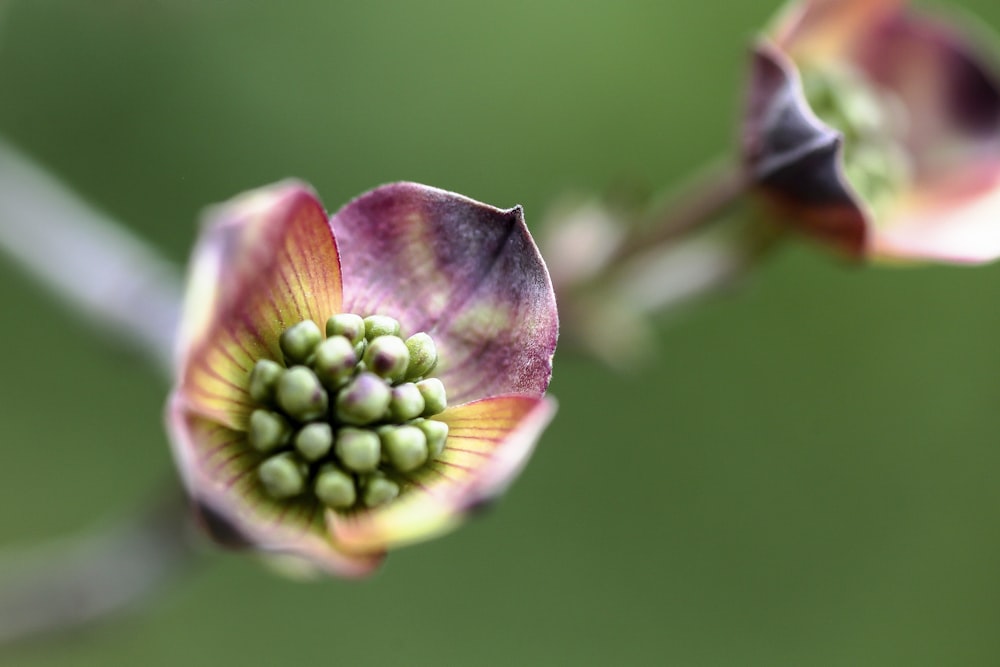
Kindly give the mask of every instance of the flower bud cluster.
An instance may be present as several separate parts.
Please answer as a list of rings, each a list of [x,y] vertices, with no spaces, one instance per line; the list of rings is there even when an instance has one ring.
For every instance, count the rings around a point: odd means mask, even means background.
[[[858,72],[846,65],[834,67],[807,68],[802,71],[804,93],[811,108],[824,123],[841,132],[844,138],[844,167],[846,176],[859,195],[874,209],[879,209],[884,202],[893,200],[901,189],[910,184],[913,170],[902,139],[909,122],[905,106],[890,92],[875,85]]]
[[[284,363],[267,359],[258,360],[248,379],[248,392],[259,407],[251,413],[248,426],[248,444],[262,456],[257,475],[264,491],[276,500],[313,496],[328,507],[342,511],[385,504],[405,490],[408,477],[432,461],[443,451],[448,432],[447,424],[430,418],[447,408],[446,390],[440,379],[428,377],[439,359],[433,339],[424,332],[402,339],[398,320],[377,314],[364,318],[354,314],[343,313],[332,316],[326,324],[326,336],[311,319],[286,328],[279,339]]]

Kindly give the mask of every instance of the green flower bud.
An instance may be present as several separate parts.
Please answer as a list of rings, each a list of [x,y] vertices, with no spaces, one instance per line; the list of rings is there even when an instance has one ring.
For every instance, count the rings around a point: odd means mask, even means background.
[[[346,337],[335,335],[320,343],[316,348],[312,366],[320,380],[325,386],[331,389],[337,389],[348,381],[353,374],[357,360],[354,350],[354,346]]]
[[[446,443],[449,430],[448,424],[443,422],[431,419],[424,419],[414,423],[424,434],[427,440],[429,455],[429,459],[433,459],[439,456],[442,452]]]
[[[327,455],[333,445],[333,435],[331,426],[324,422],[315,422],[305,425],[295,436],[295,447],[302,457],[308,461],[316,461]]]
[[[292,434],[292,427],[282,415],[274,412],[258,408],[251,413],[248,426],[248,440],[251,447],[260,452],[267,453],[287,444]]]
[[[269,403],[273,401],[278,380],[285,369],[278,363],[268,359],[262,359],[257,361],[249,377],[249,392],[251,397],[259,403]]]
[[[423,412],[423,416],[430,416],[438,414],[444,411],[447,407],[447,400],[446,391],[442,382],[436,378],[428,378],[415,383],[425,402],[425,408]]]
[[[376,474],[369,477],[365,482],[363,494],[363,500],[366,506],[373,507],[384,504],[392,500],[398,496],[400,489],[396,483],[381,475]]]
[[[261,463],[258,469],[258,475],[268,495],[276,499],[290,498],[298,495],[305,490],[307,469],[290,451],[272,457]]]
[[[312,320],[305,320],[286,329],[279,338],[279,344],[288,364],[305,363],[313,353],[315,348],[322,341],[322,335],[318,326]]]
[[[382,445],[388,460],[394,467],[402,472],[407,472],[415,470],[425,463],[428,457],[428,446],[426,437],[421,429],[415,426],[405,426],[383,428],[380,433]]]
[[[398,336],[400,332],[400,325],[398,321],[391,317],[378,315],[374,315],[364,318],[365,328],[365,335],[368,341],[371,341],[377,337],[382,336]]]
[[[356,491],[353,477],[332,465],[326,465],[318,472],[314,485],[314,491],[316,495],[324,504],[334,509],[344,509],[353,505],[356,501]]]
[[[409,337],[405,342],[410,355],[410,361],[405,374],[405,379],[412,380],[425,376],[435,367],[438,358],[435,344],[432,338],[426,333],[421,332]]]
[[[365,322],[360,316],[348,313],[341,313],[330,317],[326,324],[326,332],[328,337],[339,336],[343,336],[349,340],[352,344],[357,344],[365,339]]]
[[[410,359],[409,351],[403,340],[394,335],[384,335],[370,341],[364,353],[363,360],[368,370],[377,375],[391,381],[400,380],[406,372]]]
[[[404,383],[392,388],[392,392],[389,409],[389,413],[392,420],[398,422],[408,421],[422,415],[425,407],[425,400],[414,383]]]
[[[343,465],[352,471],[360,473],[372,472],[376,470],[381,460],[381,443],[377,434],[370,430],[346,427],[339,430],[337,434],[335,450],[338,457]]]
[[[305,366],[294,366],[283,373],[278,382],[276,396],[279,406],[289,415],[295,419],[303,422],[319,418],[326,413],[328,406],[328,396],[314,372]]]
[[[365,425],[377,421],[386,415],[391,397],[390,387],[380,378],[372,373],[362,372],[356,376],[341,390],[336,399],[336,416],[342,422],[355,425]]]

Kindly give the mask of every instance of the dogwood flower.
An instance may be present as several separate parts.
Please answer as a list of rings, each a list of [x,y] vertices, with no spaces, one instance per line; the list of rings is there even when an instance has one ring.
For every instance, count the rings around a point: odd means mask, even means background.
[[[769,208],[800,229],[857,257],[892,260],[979,263],[1000,258],[1000,81],[988,55],[968,34],[949,22],[908,9],[904,0],[808,0],[789,5],[753,52],[748,101],[743,128],[743,154],[749,177]]]
[[[501,494],[522,469],[555,409],[546,395],[558,326],[554,296],[546,268],[525,226],[520,208],[502,211],[455,194],[411,183],[385,185],[360,196],[329,219],[315,195],[303,183],[285,182],[244,194],[211,211],[193,256],[178,353],[178,378],[168,406],[168,426],[182,479],[211,532],[222,541],[294,557],[341,576],[362,576],[376,568],[389,548],[435,536],[457,525],[469,511]]]

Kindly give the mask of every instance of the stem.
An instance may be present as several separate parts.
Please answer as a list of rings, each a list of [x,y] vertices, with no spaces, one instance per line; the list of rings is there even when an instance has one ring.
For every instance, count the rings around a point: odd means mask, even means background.
[[[618,370],[633,370],[655,351],[655,335],[653,318],[660,319],[687,305],[738,284],[784,238],[783,229],[763,221],[751,220],[745,225],[683,239],[637,254],[626,263],[612,265],[599,281],[590,282],[588,290],[574,293],[562,300],[560,313],[567,342],[578,346],[587,354]]]
[[[777,242],[784,238],[781,228],[767,222],[758,222],[727,239],[715,238],[697,238],[684,241],[668,248],[662,253],[651,253],[649,257],[638,257],[615,276],[619,283],[621,295],[642,312],[664,314],[694,299],[717,292],[737,282],[758,265],[767,254],[777,247]]]
[[[739,165],[726,163],[706,170],[693,184],[686,186],[681,194],[667,203],[653,221],[627,239],[608,260],[607,267],[613,271],[615,266],[621,265],[659,245],[673,241],[717,219],[743,195],[747,187],[747,181]]]
[[[179,273],[174,266],[124,228],[90,207],[61,183],[0,140],[0,249],[72,307],[104,331],[124,338],[156,361],[162,371],[170,372],[182,293]]]
[[[167,379],[172,375],[172,356],[181,303],[180,271],[124,228],[90,207],[54,178],[0,140],[0,249],[103,332],[121,337],[154,360]],[[137,605],[192,562],[197,554],[192,516],[183,492],[174,484],[169,493],[142,503],[126,522],[96,529],[81,537],[32,551],[31,565],[13,575],[9,566],[0,570],[0,645],[48,636],[87,624]]]
[[[166,498],[160,497],[126,522],[76,539],[32,549],[23,556],[31,562],[29,567],[5,567],[0,604],[0,645],[5,646],[50,636],[54,633],[71,630],[127,610],[162,587],[166,582],[190,567],[199,553],[196,547],[196,534],[186,498],[174,488]]]

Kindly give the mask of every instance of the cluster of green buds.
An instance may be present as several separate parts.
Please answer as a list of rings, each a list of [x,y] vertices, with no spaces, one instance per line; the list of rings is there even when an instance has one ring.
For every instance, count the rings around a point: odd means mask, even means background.
[[[913,169],[902,139],[908,123],[906,108],[893,94],[873,84],[859,72],[846,64],[821,68],[805,68],[802,72],[804,92],[810,107],[823,122],[842,133],[844,140],[844,167],[848,180],[862,198],[878,212],[884,202],[891,201],[911,182]]]
[[[279,340],[285,363],[264,359],[258,360],[248,378],[250,395],[260,406],[249,415],[248,444],[262,456],[257,475],[265,493],[276,499],[300,498],[311,495],[332,509],[341,511],[381,505],[395,498],[407,486],[407,476],[434,460],[443,450],[448,433],[448,424],[430,418],[448,407],[445,389],[440,379],[427,377],[437,363],[436,345],[428,333],[417,333],[403,340],[399,322],[389,316],[375,315],[365,317],[344,313],[332,316],[326,324],[326,338],[316,323],[308,319],[286,328]]]

